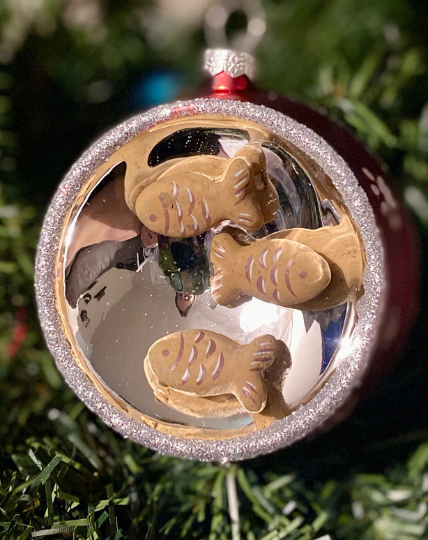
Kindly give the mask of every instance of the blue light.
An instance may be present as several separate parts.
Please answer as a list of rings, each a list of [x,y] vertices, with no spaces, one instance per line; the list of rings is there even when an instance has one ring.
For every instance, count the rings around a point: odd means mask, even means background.
[[[135,87],[134,94],[135,105],[138,107],[151,107],[162,103],[174,101],[177,97],[182,87],[182,80],[180,75],[176,73],[167,71],[160,71],[156,72],[151,72],[138,82]]]
[[[329,365],[332,358],[338,347],[343,330],[345,320],[347,311],[347,307],[345,304],[343,307],[343,312],[340,317],[336,322],[331,321],[326,330],[321,330],[323,341],[323,355],[321,369],[320,374],[324,373]]]

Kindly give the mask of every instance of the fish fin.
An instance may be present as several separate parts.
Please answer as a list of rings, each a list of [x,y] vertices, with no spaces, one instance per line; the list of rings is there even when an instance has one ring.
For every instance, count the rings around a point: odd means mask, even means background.
[[[233,269],[235,265],[236,253],[240,249],[240,245],[233,239],[230,234],[222,233],[214,236],[211,246],[210,259],[213,266],[213,273],[211,279],[211,294],[218,305],[229,305],[241,295],[240,290],[235,284],[233,277]]]

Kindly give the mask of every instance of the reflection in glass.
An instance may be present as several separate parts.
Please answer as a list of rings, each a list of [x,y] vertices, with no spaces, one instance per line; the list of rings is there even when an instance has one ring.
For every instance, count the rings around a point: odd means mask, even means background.
[[[209,289],[213,271],[210,259],[214,235],[226,230],[245,243],[293,228],[315,229],[340,223],[343,209],[333,198],[319,197],[316,185],[298,162],[276,142],[266,141],[262,145],[266,163],[265,171],[279,198],[279,208],[273,219],[252,233],[233,220],[227,220],[206,231],[187,237],[172,237],[155,233],[142,223],[126,202],[125,186],[128,164],[122,160],[105,174],[89,192],[69,223],[64,250],[64,277],[67,312],[66,318],[79,350],[95,374],[111,392],[148,417],[175,424],[221,430],[242,428],[253,423],[262,428],[264,420],[230,405],[231,396],[207,398],[210,402],[205,416],[192,413],[192,406],[172,407],[156,397],[143,365],[148,350],[159,338],[187,329],[204,329],[224,335],[245,345],[262,335],[269,334],[287,346],[291,356],[291,368],[277,366],[269,377],[279,377],[273,386],[271,401],[280,400],[282,417],[310,398],[339,360],[340,340],[350,335],[355,318],[353,300],[331,308],[314,311],[292,309],[247,296],[231,308],[217,304]],[[160,140],[149,153],[146,164],[154,171],[161,166],[163,175],[167,174],[168,164],[205,154],[231,160],[249,141],[251,136],[244,130],[219,128],[189,129],[177,130]],[[275,419],[275,412],[269,411],[267,423]],[[217,410],[225,411],[219,417]]]

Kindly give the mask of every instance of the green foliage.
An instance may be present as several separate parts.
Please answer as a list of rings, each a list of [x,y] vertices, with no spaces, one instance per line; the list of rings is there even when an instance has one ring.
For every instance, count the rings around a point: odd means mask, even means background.
[[[110,539],[129,538],[170,538],[272,540],[309,540],[318,538],[384,540],[428,538],[428,426],[425,415],[428,374],[426,355],[427,313],[424,309],[409,353],[378,390],[349,420],[331,433],[276,454],[245,463],[225,465],[188,462],[159,455],[118,437],[87,410],[64,384],[44,344],[37,322],[33,296],[33,263],[42,214],[59,175],[95,134],[123,116],[122,94],[138,74],[156,65],[184,71],[187,81],[195,81],[202,44],[200,26],[172,28],[166,46],[155,46],[166,32],[152,2],[86,2],[96,7],[79,20],[77,0],[61,3],[48,0],[33,3],[0,1],[0,198],[0,538],[22,540],[33,537]],[[428,108],[426,102],[428,79],[425,26],[428,8],[415,0],[387,0],[376,3],[365,0],[290,0],[286,2],[266,0],[269,33],[259,49],[261,85],[278,92],[292,92],[327,109],[350,125],[365,142],[380,153],[393,172],[397,187],[420,219],[422,236],[428,220]]]
[[[322,533],[331,532],[334,538],[374,538],[411,540],[424,537],[427,529],[428,475],[423,473],[428,463],[428,446],[424,444],[411,456],[407,464],[381,474],[355,474],[342,481],[333,478],[318,486],[308,486],[299,473],[277,474],[274,470],[256,471],[251,464],[225,466],[213,464],[200,464],[157,455],[120,439],[87,412],[67,394],[68,404],[62,404],[62,410],[52,409],[48,413],[51,423],[40,436],[31,438],[13,448],[7,443],[4,450],[10,453],[3,456],[0,489],[0,534],[5,538],[23,538],[37,531],[40,536],[72,532],[74,538],[170,538],[249,539],[274,540],[280,538],[307,540],[319,537]],[[231,516],[235,489],[241,517],[239,528],[234,531]]]

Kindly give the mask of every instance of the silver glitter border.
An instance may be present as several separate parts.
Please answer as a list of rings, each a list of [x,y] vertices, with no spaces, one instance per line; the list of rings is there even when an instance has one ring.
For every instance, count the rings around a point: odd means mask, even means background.
[[[354,388],[360,385],[362,375],[369,361],[371,349],[376,340],[378,323],[381,318],[382,298],[385,293],[383,251],[373,212],[366,195],[352,172],[343,159],[320,137],[311,130],[279,112],[266,107],[243,102],[214,99],[200,99],[161,106],[139,115],[121,124],[109,132],[84,153],[64,178],[47,212],[41,232],[36,262],[36,293],[40,319],[47,343],[60,371],[69,385],[81,400],[109,426],[124,436],[159,452],[192,459],[223,462],[252,458],[289,445],[314,431],[318,431],[344,402]],[[329,176],[340,193],[359,227],[366,252],[367,262],[364,278],[365,293],[358,303],[359,318],[353,333],[356,344],[342,360],[333,374],[314,398],[284,419],[276,421],[268,427],[245,436],[222,440],[187,439],[165,434],[132,419],[107,402],[77,365],[62,329],[59,315],[56,309],[54,287],[55,263],[64,220],[82,186],[113,153],[140,133],[165,120],[201,113],[230,116],[253,121],[289,141],[315,161]]]

